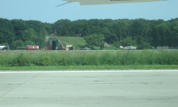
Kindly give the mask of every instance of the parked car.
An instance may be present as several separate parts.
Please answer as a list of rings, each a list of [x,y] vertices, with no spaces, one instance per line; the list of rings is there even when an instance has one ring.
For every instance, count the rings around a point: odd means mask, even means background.
[[[8,50],[9,48],[8,44],[7,46],[3,45],[1,45],[0,48],[0,50]]]

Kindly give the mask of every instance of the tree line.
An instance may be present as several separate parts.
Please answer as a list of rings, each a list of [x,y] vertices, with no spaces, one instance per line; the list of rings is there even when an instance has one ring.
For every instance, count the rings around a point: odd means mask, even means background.
[[[137,19],[133,20],[125,19],[111,20],[113,19],[102,19],[80,20],[72,21],[65,19],[56,21],[55,23],[44,23],[39,21],[29,20],[31,21],[17,20],[9,20],[0,18],[0,44],[9,44],[12,49],[16,49],[18,47],[23,47],[24,45],[35,44],[41,47],[45,47],[45,40],[46,36],[52,35],[59,36],[63,36],[84,37],[87,42],[89,46],[96,45],[102,48],[105,42],[119,48],[120,45],[125,46],[132,45],[136,46],[140,49],[149,48],[160,46],[178,47],[178,18],[166,21],[164,20],[155,20]],[[94,41],[99,42],[101,43],[94,43]]]

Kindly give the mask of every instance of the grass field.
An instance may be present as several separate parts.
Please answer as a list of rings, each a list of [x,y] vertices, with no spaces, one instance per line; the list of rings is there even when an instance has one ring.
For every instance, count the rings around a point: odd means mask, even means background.
[[[124,65],[126,66],[122,65],[102,65],[98,66],[90,65],[86,65],[84,66],[0,66],[0,70],[47,70],[45,71],[50,70],[113,70],[117,69],[121,70],[134,69],[144,69],[142,70],[147,69],[145,70],[154,69],[178,69],[178,65]]]
[[[43,69],[47,67],[53,69],[106,69],[117,69],[121,68],[126,69],[132,68],[134,69],[155,68],[178,68],[178,51],[176,50],[136,50],[118,51],[114,50],[116,51],[0,51],[0,69],[9,69],[9,67],[19,68],[24,67],[23,69],[30,69],[30,67],[40,66],[36,68],[39,69]]]
[[[61,43],[73,45],[75,49],[80,49],[80,47],[84,47],[86,44],[86,42],[83,37],[68,37],[61,36],[57,37],[57,38],[63,42]]]

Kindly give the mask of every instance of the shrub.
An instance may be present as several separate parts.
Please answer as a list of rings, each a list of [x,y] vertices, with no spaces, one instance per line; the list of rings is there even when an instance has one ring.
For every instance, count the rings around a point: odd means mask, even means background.
[[[22,53],[17,55],[13,58],[11,59],[13,60],[9,61],[9,63],[12,67],[13,66],[29,66],[31,63],[31,58],[27,55]]]

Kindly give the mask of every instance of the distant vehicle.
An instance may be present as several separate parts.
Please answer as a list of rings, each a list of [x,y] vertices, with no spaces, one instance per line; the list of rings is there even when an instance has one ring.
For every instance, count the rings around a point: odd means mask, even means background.
[[[73,46],[71,45],[66,45],[65,48],[65,50],[73,50]]]
[[[28,50],[39,50],[39,46],[37,45],[27,45],[26,48]]]
[[[3,45],[1,47],[0,45],[0,50],[8,50],[9,48],[8,44],[7,46]]]
[[[92,50],[92,49],[88,47],[84,47],[84,48],[79,49],[81,50]]]
[[[158,46],[157,49],[169,49],[169,47],[167,46]]]

